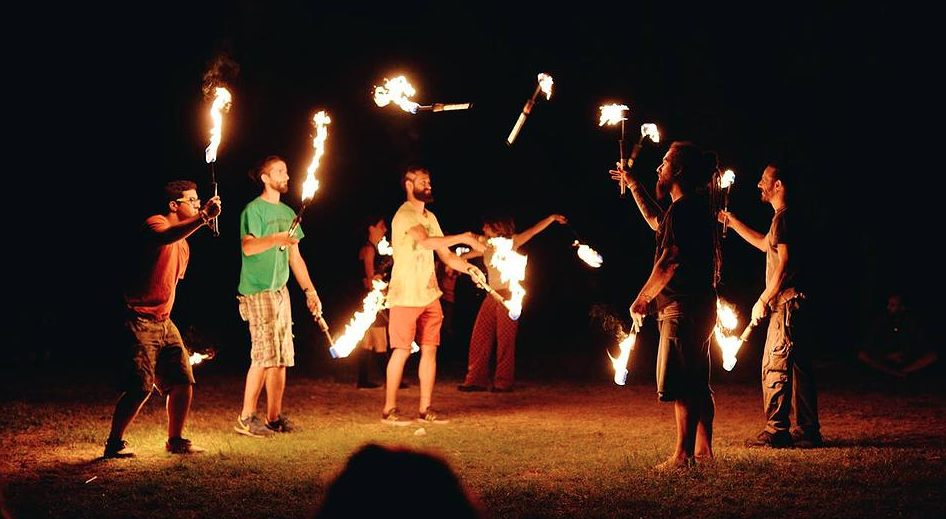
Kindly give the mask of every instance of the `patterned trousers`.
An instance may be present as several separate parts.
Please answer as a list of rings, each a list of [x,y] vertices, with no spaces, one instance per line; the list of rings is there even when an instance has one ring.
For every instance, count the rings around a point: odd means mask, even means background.
[[[493,345],[496,345],[496,367],[493,387],[501,389],[510,389],[514,382],[515,354],[515,345],[518,323],[508,317],[508,310],[492,297],[487,296],[483,301],[476,318],[470,341],[468,367],[464,385],[488,386],[489,376],[489,363]]]

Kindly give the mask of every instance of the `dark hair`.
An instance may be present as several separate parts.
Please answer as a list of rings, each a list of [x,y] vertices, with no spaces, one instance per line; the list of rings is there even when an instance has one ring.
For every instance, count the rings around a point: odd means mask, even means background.
[[[430,176],[430,172],[427,168],[420,165],[413,164],[415,165],[410,165],[405,168],[400,175],[400,185],[403,190],[404,184],[408,179],[408,176],[413,173],[418,172],[422,172]]]
[[[513,217],[507,214],[497,212],[488,214],[483,219],[483,224],[488,224],[494,229],[499,236],[508,238],[515,234],[515,222]]]
[[[174,180],[164,185],[164,193],[167,201],[175,201],[183,196],[183,192],[189,190],[195,190],[196,192],[197,187],[196,183],[188,180]]]
[[[474,519],[481,517],[481,513],[463,487],[455,474],[444,460],[434,455],[404,448],[389,448],[369,443],[354,453],[342,471],[327,489],[324,501],[315,515],[317,519],[348,517],[379,517],[390,514],[392,504],[422,488],[426,495],[424,502],[411,508],[411,516],[419,519],[439,517]],[[383,484],[377,484],[379,476],[385,479]],[[372,496],[365,495],[369,488]]]
[[[259,187],[263,186],[261,178],[262,175],[267,166],[272,163],[277,161],[286,162],[281,156],[275,155],[270,155],[258,162],[248,173],[249,178]]]
[[[714,179],[718,169],[718,157],[714,152],[705,150],[688,141],[675,141],[670,146],[671,153],[669,159],[672,166],[682,169],[682,174],[676,176],[678,182],[685,191],[702,188],[709,186]]]

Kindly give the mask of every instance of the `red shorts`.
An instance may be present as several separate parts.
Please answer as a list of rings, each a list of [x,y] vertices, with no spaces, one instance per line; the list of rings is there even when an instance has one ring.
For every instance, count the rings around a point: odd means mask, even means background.
[[[427,346],[437,346],[440,342],[440,332],[443,319],[443,313],[439,298],[424,307],[415,307],[395,306],[390,309],[390,318],[388,328],[391,348],[400,349],[410,349],[412,341],[416,341],[418,345]]]

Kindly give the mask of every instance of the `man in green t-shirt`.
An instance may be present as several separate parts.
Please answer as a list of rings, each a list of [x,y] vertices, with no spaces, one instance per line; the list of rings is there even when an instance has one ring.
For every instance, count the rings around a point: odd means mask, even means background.
[[[411,343],[415,341],[419,344],[421,353],[418,370],[420,386],[419,420],[436,423],[444,421],[430,407],[436,374],[436,355],[440,340],[440,328],[444,317],[439,299],[441,294],[435,274],[434,251],[445,264],[457,271],[485,278],[478,269],[452,252],[448,247],[462,243],[478,251],[486,249],[471,232],[444,237],[436,216],[424,207],[433,200],[429,170],[418,167],[409,167],[401,176],[401,185],[406,194],[406,200],[392,219],[392,243],[394,263],[387,298],[390,308],[389,333],[392,352],[387,368],[385,404],[382,413],[382,423],[394,425],[405,425],[410,422],[401,419],[396,406],[396,399],[405,364],[411,352]]]
[[[295,216],[294,211],[280,201],[280,195],[287,192],[289,177],[285,161],[277,156],[269,156],[250,172],[251,178],[262,187],[262,194],[250,202],[242,212],[240,220],[242,259],[238,296],[241,317],[249,323],[251,339],[251,362],[247,375],[242,410],[234,428],[238,433],[253,437],[267,437],[277,432],[284,433],[292,432],[297,427],[282,415],[282,399],[286,383],[286,368],[294,365],[294,349],[291,327],[291,311],[287,283],[290,271],[304,291],[308,308],[314,315],[321,315],[322,304],[312,282],[305,262],[300,253],[298,245],[304,234],[299,226],[291,235],[288,231]],[[258,400],[264,385],[267,393],[267,413],[265,422],[256,415]]]

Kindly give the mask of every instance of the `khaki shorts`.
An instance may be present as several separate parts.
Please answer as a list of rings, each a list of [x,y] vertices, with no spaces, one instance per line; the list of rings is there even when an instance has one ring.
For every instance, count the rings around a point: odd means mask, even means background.
[[[443,319],[443,313],[439,298],[424,307],[401,307],[395,306],[390,309],[390,320],[388,328],[391,347],[395,349],[410,349],[412,340],[423,346],[436,346],[440,344],[440,332]]]
[[[120,376],[120,389],[124,391],[135,391],[150,392],[155,386],[163,395],[171,386],[195,383],[189,360],[189,353],[184,344],[178,329],[171,320],[158,321],[148,318],[135,316],[125,321],[125,330],[127,337],[127,355],[122,365]]]
[[[284,285],[279,291],[265,291],[255,294],[238,296],[240,314],[242,319],[248,322],[251,338],[251,367],[290,367],[294,365],[294,346],[292,332],[291,310],[288,289]]]

